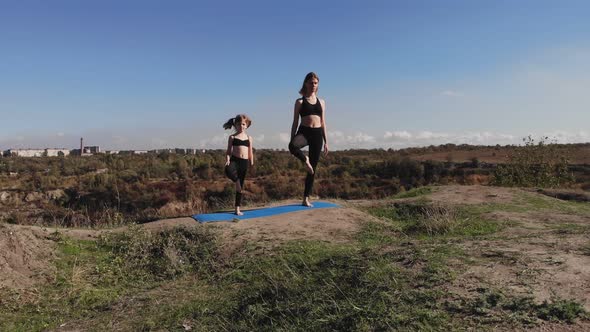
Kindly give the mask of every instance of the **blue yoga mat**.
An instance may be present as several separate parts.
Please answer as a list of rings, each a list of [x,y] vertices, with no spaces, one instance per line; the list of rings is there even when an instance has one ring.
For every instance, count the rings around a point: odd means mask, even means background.
[[[307,207],[297,204],[273,207],[248,210],[243,210],[243,216],[238,216],[233,213],[227,212],[214,213],[193,215],[192,217],[200,223],[223,221],[231,221],[235,219],[242,220],[246,219],[263,217],[287,213],[291,212],[300,211],[323,208],[332,208],[339,207],[339,205],[332,203],[319,201],[317,202],[313,202],[313,207]]]

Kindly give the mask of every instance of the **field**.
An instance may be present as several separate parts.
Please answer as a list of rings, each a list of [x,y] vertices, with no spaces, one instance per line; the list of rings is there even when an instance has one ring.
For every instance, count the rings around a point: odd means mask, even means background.
[[[189,156],[170,154],[131,156],[100,155],[81,158],[5,158],[0,160],[0,330],[13,331],[163,331],[339,330],[348,331],[501,330],[590,331],[590,186],[589,145],[538,145],[515,147],[444,146],[398,150],[354,150],[333,152],[321,161],[315,188],[316,198],[340,204],[340,208],[311,210],[263,218],[198,225],[191,214],[232,209],[233,185],[223,176],[223,150]],[[257,151],[257,163],[247,176],[243,209],[298,203],[304,176],[303,167],[286,151]]]
[[[424,187],[380,200],[335,200],[342,208],[310,211],[245,221],[200,225],[188,218],[167,219],[141,225],[107,230],[71,229],[0,224],[3,273],[0,318],[1,330],[33,331],[38,330],[74,331],[135,330],[352,330],[495,330],[582,331],[590,329],[590,239],[590,204],[564,201],[530,190],[481,186],[451,186]]]

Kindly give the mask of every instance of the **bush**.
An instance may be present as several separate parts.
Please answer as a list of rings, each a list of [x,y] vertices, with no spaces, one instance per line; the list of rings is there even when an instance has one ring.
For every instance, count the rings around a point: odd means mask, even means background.
[[[507,164],[498,166],[494,174],[494,178],[492,182],[494,185],[509,186],[538,187],[556,187],[565,185],[574,181],[573,175],[568,171],[568,162],[567,151],[555,144],[547,144],[548,137],[543,137],[537,144],[530,135],[522,140],[525,145],[517,148],[509,157],[509,161]]]
[[[124,275],[143,280],[161,280],[170,279],[188,272],[205,272],[213,268],[217,252],[216,239],[214,234],[206,228],[191,228],[179,227],[158,232],[151,232],[138,226],[124,233],[107,235],[100,239],[99,244],[110,248],[111,254],[111,262],[119,264]]]

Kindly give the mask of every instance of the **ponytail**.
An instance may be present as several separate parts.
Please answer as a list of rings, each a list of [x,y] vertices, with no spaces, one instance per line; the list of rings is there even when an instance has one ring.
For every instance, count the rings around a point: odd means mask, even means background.
[[[227,121],[223,126],[224,129],[230,129],[235,126],[238,122],[245,122],[249,128],[252,122],[250,118],[247,115],[243,114],[239,114],[234,118],[232,118]]]
[[[229,119],[223,126],[223,128],[227,130],[232,128],[234,125],[235,119],[233,118]]]

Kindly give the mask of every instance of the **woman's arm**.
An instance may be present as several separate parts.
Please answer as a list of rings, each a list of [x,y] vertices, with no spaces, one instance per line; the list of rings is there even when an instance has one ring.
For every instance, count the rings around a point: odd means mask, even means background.
[[[249,146],[249,155],[250,165],[253,166],[254,164],[253,144],[253,140],[251,136],[249,136],[250,145]]]
[[[299,119],[299,113],[302,103],[299,102],[299,100],[296,100],[295,104],[294,109],[293,121],[291,131],[291,141],[295,137],[297,130]]]
[[[326,117],[326,110],[325,101],[324,101],[320,99],[320,101],[322,108],[322,114],[321,118],[322,126],[322,134],[324,141],[324,152],[327,156],[329,150],[328,143],[328,139],[326,123],[325,119]]]
[[[225,166],[228,166],[230,163],[230,159],[232,152],[232,145],[233,137],[230,135],[228,139],[228,144],[226,152],[226,161]]]

